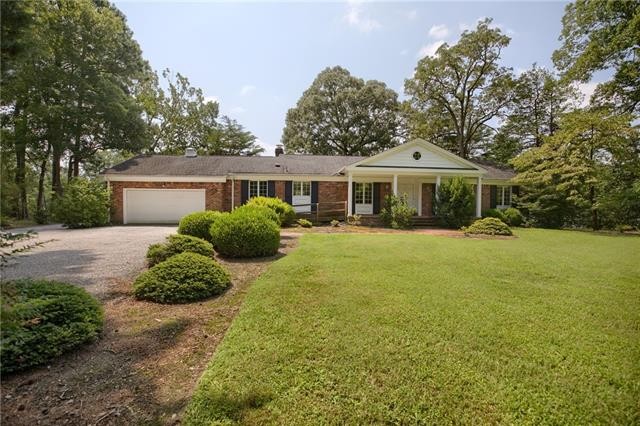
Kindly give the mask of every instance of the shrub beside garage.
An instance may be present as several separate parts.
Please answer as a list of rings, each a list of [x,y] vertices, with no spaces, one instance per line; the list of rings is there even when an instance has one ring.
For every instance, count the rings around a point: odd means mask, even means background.
[[[97,339],[103,327],[103,312],[100,303],[82,288],[61,282],[25,279],[2,283],[0,290],[0,299],[2,306],[1,317],[2,321],[0,350],[1,372],[5,374],[43,364],[58,356],[79,346]]]
[[[151,245],[148,250],[146,256],[151,267],[177,254],[185,252],[190,252],[200,254],[212,258],[214,253],[212,244],[202,239],[188,235],[175,234],[168,236],[165,243],[160,243]]]
[[[195,212],[182,217],[179,223],[178,230],[178,234],[188,235],[203,239],[211,242],[211,236],[209,231],[211,226],[222,213],[215,211],[208,211]]]
[[[296,219],[296,214],[294,208],[286,202],[274,197],[253,197],[247,202],[246,206],[259,206],[269,208],[277,214],[279,219],[279,224],[282,226],[289,226],[293,224]]]
[[[250,208],[238,209],[231,213],[226,213],[213,224],[210,230],[216,251],[224,256],[245,258],[270,256],[277,253],[280,243],[280,228],[274,221],[260,211]]]

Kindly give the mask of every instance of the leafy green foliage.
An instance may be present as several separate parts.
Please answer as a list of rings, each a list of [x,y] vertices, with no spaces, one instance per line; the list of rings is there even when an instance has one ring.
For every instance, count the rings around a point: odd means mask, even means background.
[[[497,218],[506,223],[506,218],[504,213],[502,209],[489,209],[482,211],[482,218],[490,217]]]
[[[513,207],[510,207],[503,211],[504,221],[502,218],[501,220],[506,223],[510,226],[521,226],[524,222],[524,218],[521,212],[517,209]]]
[[[70,228],[86,228],[90,227],[103,226],[109,224],[109,215],[110,193],[105,184],[97,180],[92,180],[84,178],[74,178],[67,186],[66,190],[63,196],[57,200],[54,209],[56,218],[66,226]]]
[[[519,198],[519,207],[524,210],[536,226],[557,227],[570,225],[587,226],[597,229],[602,226],[600,200],[617,200],[622,202],[607,202],[611,218],[618,217],[628,223],[639,218],[640,212],[633,213],[627,210],[628,206],[637,205],[634,201],[633,189],[640,181],[640,161],[638,154],[640,147],[640,133],[631,123],[632,116],[612,115],[606,110],[574,111],[564,116],[559,130],[540,147],[527,151],[512,161],[518,173],[516,181],[525,187]],[[628,197],[629,203],[623,202]]]
[[[463,227],[462,230],[467,234],[474,234],[495,235],[508,236],[512,235],[512,232],[508,225],[501,220],[497,218],[493,217],[488,217],[483,219],[479,219],[475,221],[468,227]]]
[[[409,206],[405,195],[399,196],[390,194],[385,197],[385,205],[380,212],[380,217],[385,225],[394,229],[408,229],[412,227],[412,223],[411,220],[413,216],[417,214],[417,210]]]
[[[103,323],[103,315],[101,305],[83,289],[69,284],[53,281],[24,279],[10,282],[3,282],[0,291],[2,310],[2,322],[0,351],[2,375],[45,363],[57,356],[82,344],[95,340],[101,331]]]
[[[254,204],[250,204],[246,204],[236,208],[233,212],[239,215],[246,214],[244,213],[251,214],[260,215],[272,221],[279,227],[281,223],[281,218],[275,210],[265,205]]]
[[[204,211],[191,213],[181,218],[178,228],[178,234],[189,235],[203,239],[211,242],[210,227],[221,214],[220,212],[207,210],[208,211]]]
[[[200,238],[187,235],[175,234],[167,237],[167,241],[164,243],[153,244],[149,248],[146,256],[150,266],[160,263],[173,256],[180,253],[187,252],[197,253],[210,258],[213,256],[214,252],[212,244]]]
[[[304,228],[310,228],[313,226],[312,222],[306,219],[302,218],[301,218],[296,221],[298,225]]]
[[[296,214],[294,208],[289,204],[277,198],[271,197],[252,197],[247,203],[248,206],[259,206],[266,207],[274,211],[279,216],[280,225],[285,226],[291,225],[296,220]]]
[[[500,116],[512,100],[514,83],[511,69],[500,66],[498,62],[502,51],[511,40],[497,28],[492,28],[490,18],[479,22],[475,31],[464,31],[456,45],[450,46],[446,43],[439,47],[434,56],[426,56],[419,61],[413,77],[405,81],[405,92],[409,97],[405,107],[411,135],[433,141],[464,158],[469,158],[472,153],[483,144],[487,128],[486,123],[495,117]]]
[[[638,34],[640,30],[640,8],[637,1],[618,1],[579,0],[567,4],[562,22],[563,26],[560,38],[562,46],[552,54],[555,66],[562,71],[567,79],[587,82],[596,71],[613,69],[615,72],[612,79],[597,86],[595,97],[597,101],[611,105],[624,112],[640,112],[640,57],[638,53]]]
[[[400,143],[399,135],[400,123],[398,114],[399,106],[396,93],[381,82],[373,80],[367,81],[352,76],[347,69],[338,67],[327,68],[320,73],[298,101],[295,107],[288,111],[282,140],[288,152],[293,152],[326,155],[372,155],[394,146]]]
[[[223,256],[234,257],[257,257],[270,256],[277,253],[280,242],[280,229],[276,221],[259,211],[260,207],[252,207],[247,209],[237,209],[230,213],[225,213],[212,225],[210,230],[216,250]],[[270,209],[262,208],[269,211],[273,214]]]
[[[435,213],[442,225],[452,228],[458,228],[469,223],[474,214],[474,202],[475,198],[471,186],[465,182],[463,178],[459,177],[455,177],[447,181],[443,181],[439,187],[434,201]]]
[[[200,254],[189,252],[185,252],[176,255],[142,273],[134,282],[134,296],[139,299],[154,301],[160,303],[186,303],[200,300],[220,294],[230,286],[231,282],[229,274],[221,265],[211,258]]]

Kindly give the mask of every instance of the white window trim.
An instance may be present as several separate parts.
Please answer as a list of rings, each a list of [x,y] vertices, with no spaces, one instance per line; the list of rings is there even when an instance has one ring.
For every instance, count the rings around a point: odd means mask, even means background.
[[[248,183],[248,190],[247,199],[250,199],[254,197],[265,196],[263,197],[268,197],[268,181],[264,180],[250,180]],[[257,192],[256,194],[252,195],[252,184],[255,184]],[[263,185],[264,183],[264,191],[260,190]]]
[[[513,197],[512,191],[512,187],[505,185],[496,185],[496,209],[505,209],[511,207],[512,195]],[[509,204],[505,203],[505,195],[508,194],[508,198]]]
[[[292,184],[292,196],[299,196],[303,197],[307,196],[310,197],[312,189],[311,188],[311,182],[309,181],[293,181]],[[300,189],[299,193],[296,193],[296,184],[300,185],[299,186],[298,189]]]
[[[374,193],[373,195],[374,186],[373,182],[355,182],[355,214],[373,214],[373,201]],[[364,186],[370,187],[371,203],[365,203],[365,193],[366,191]],[[361,203],[358,203],[358,197],[359,193],[358,188],[359,185],[363,185],[363,190],[361,193],[362,196]]]

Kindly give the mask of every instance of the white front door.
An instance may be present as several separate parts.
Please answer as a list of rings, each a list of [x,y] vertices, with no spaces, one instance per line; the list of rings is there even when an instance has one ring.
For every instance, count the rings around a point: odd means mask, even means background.
[[[417,185],[413,183],[398,183],[398,196],[406,195],[408,205],[418,210],[418,197],[416,189]]]
[[[292,184],[292,203],[294,210],[298,213],[307,212],[311,212],[311,182],[305,181],[293,181]]]

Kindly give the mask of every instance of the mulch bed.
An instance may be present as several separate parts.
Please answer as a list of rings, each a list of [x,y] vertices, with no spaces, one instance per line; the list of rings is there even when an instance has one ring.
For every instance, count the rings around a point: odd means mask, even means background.
[[[257,259],[217,259],[232,272],[233,286],[222,296],[201,302],[182,305],[163,305],[135,300],[132,296],[131,282],[126,280],[112,281],[108,294],[101,299],[105,310],[105,327],[100,340],[77,351],[63,356],[46,366],[4,377],[0,388],[2,396],[1,424],[12,425],[65,424],[71,425],[158,424],[178,424],[198,380],[241,306],[249,286],[272,262],[285,255],[297,246],[297,235],[283,233],[280,251],[275,257]]]

